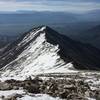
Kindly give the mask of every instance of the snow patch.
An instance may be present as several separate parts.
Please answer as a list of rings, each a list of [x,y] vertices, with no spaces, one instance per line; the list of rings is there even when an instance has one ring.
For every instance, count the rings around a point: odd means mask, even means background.
[[[12,95],[15,94],[22,94],[26,93],[22,90],[9,90],[7,91],[0,91],[0,97],[3,96],[7,98],[7,97]]]
[[[22,90],[10,90],[8,91],[0,91],[0,100],[2,100],[1,97],[4,96],[5,98],[13,96],[15,94],[19,94],[23,96],[22,98],[17,98],[17,100],[62,100],[57,97],[58,98],[54,98],[46,94],[27,94]]]
[[[25,95],[24,97],[16,99],[19,100],[62,100],[58,98],[54,98],[46,94],[38,94],[33,96]]]

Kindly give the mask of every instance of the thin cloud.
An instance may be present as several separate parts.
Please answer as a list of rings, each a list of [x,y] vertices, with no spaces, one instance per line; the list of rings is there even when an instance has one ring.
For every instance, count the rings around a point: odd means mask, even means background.
[[[95,0],[95,3],[94,0],[91,0],[93,2],[89,2],[91,1],[89,0],[85,1],[87,0],[0,0],[0,11],[12,11],[23,10],[27,10],[42,11],[62,11],[67,12],[65,11],[70,12],[79,12],[77,13],[83,12],[87,12],[85,11],[100,9],[100,3],[98,3],[98,0]]]
[[[8,2],[15,1],[17,0],[0,0],[0,2]]]

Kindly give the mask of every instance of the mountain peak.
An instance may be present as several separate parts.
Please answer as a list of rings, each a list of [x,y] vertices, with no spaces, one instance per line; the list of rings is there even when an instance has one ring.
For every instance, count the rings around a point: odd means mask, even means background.
[[[95,70],[99,69],[100,71],[100,50],[96,48],[89,45],[78,42],[71,39],[70,38],[60,34],[51,28],[47,26],[40,26],[30,30],[24,34],[17,40],[11,44],[6,48],[2,51],[2,55],[0,57],[0,65],[4,71],[5,72],[4,75],[12,75],[12,73],[20,75],[24,76],[23,75],[23,73],[27,75],[26,76],[34,73],[57,72],[62,72],[60,71],[66,72],[70,69],[75,69],[73,68],[80,69],[86,69]]]

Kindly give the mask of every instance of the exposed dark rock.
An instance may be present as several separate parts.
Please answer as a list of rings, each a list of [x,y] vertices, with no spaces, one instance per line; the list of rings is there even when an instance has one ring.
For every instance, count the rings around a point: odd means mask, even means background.
[[[30,83],[26,83],[24,89],[25,89],[30,93],[36,93],[34,94],[40,93],[39,86],[40,85]]]
[[[96,91],[95,94],[95,96],[96,100],[100,100],[100,91]]]

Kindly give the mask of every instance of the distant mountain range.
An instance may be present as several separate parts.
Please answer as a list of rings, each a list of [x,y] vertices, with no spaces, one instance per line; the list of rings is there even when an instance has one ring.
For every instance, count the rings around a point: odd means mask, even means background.
[[[98,25],[96,26],[84,31],[82,31],[79,33],[75,35],[74,35],[73,39],[81,41],[87,43],[89,43],[100,49],[100,25]]]
[[[28,11],[20,11],[9,13],[11,12],[7,13],[1,13],[0,16],[0,23],[12,24],[17,23],[15,24],[21,23],[21,24],[25,23],[28,24],[26,23],[34,24],[38,23],[36,24],[41,24],[45,23],[43,24],[50,23],[65,23],[85,21],[91,21],[95,22],[96,21],[100,21],[100,14],[97,12],[100,12],[99,9],[98,11],[94,11],[86,13],[79,14],[66,12],[49,12],[43,11],[45,12]],[[41,15],[41,19],[40,17]]]
[[[100,48],[99,41],[99,37],[96,37],[96,36],[98,33],[89,32],[89,30],[91,31],[92,27],[94,31],[95,31],[94,27],[98,27],[96,26],[100,25],[100,10],[95,10],[90,12],[82,14],[77,14],[66,12],[42,12],[30,11],[26,11],[8,12],[1,12],[0,15],[0,35],[6,36],[11,36],[8,38],[12,40],[12,35],[13,36],[17,36],[21,34],[22,34],[30,29],[30,28],[39,26],[40,25],[44,25],[42,24],[48,25],[62,34],[66,35],[72,38],[73,39],[88,43],[90,43],[95,46]],[[14,41],[15,39],[15,38],[13,39]],[[93,34],[95,35],[92,35]],[[0,37],[2,38],[1,36]],[[2,43],[3,45],[3,42]]]

